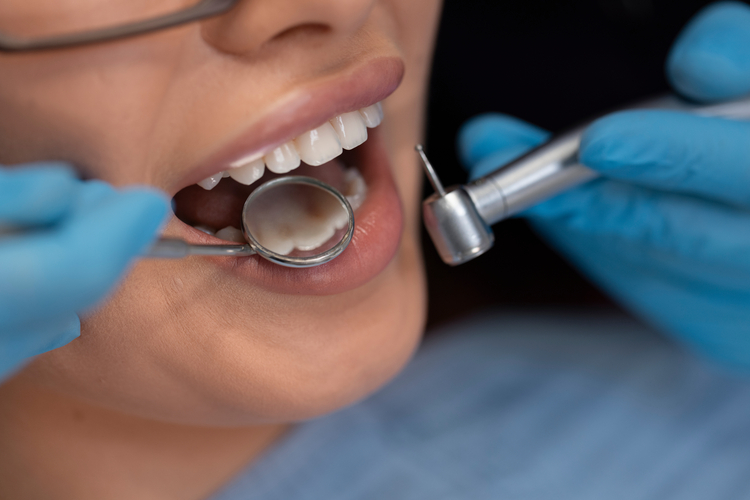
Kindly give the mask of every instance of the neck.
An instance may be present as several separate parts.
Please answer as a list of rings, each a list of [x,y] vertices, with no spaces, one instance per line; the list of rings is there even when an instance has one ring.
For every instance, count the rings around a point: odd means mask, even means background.
[[[144,500],[205,499],[256,458],[286,431],[285,425],[263,425],[240,428],[214,428],[179,425],[147,420],[96,407],[27,383],[18,378],[0,385],[0,471],[0,497],[18,500],[45,498],[86,500],[106,498],[114,500],[138,498]]]

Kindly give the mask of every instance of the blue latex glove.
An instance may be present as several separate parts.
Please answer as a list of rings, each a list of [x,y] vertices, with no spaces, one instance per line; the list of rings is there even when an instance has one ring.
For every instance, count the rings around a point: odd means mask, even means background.
[[[164,196],[152,190],[140,189],[116,190],[101,181],[79,181],[71,169],[61,164],[35,164],[12,169],[0,168],[0,380],[22,365],[29,357],[64,345],[80,335],[80,322],[76,313],[90,308],[103,298],[125,271],[132,259],[149,245],[167,213],[168,203]]]
[[[593,124],[583,137],[580,155],[582,163],[601,173],[603,177],[530,209],[526,214],[536,229],[589,277],[629,310],[698,350],[731,365],[750,368],[750,123],[661,111],[638,111],[613,114]],[[735,2],[722,2],[705,8],[683,31],[670,54],[666,71],[675,90],[696,100],[709,101],[738,97],[750,91],[750,6]],[[469,120],[460,133],[459,148],[462,159],[474,179],[547,139],[547,132],[504,115],[485,115]]]

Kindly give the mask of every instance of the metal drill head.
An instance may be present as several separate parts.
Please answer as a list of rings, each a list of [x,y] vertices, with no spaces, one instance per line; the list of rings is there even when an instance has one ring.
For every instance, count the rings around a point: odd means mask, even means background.
[[[470,261],[489,250],[494,245],[494,236],[492,231],[479,214],[476,209],[473,202],[466,192],[460,187],[448,188],[443,197],[436,193],[423,201],[423,219],[427,230],[442,260],[447,264],[454,266]]]
[[[460,265],[481,255],[491,248],[494,243],[494,236],[490,228],[478,212],[472,199],[462,187],[444,188],[427,157],[421,145],[417,145],[415,149],[421,157],[425,172],[436,193],[424,200],[423,205],[423,219],[427,230],[439,254],[444,262],[452,266]]]

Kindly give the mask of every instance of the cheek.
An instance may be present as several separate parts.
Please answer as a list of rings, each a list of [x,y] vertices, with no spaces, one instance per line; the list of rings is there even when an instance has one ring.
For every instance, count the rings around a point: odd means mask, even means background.
[[[137,270],[106,306],[84,322],[82,337],[67,346],[39,357],[23,375],[34,382],[102,406],[149,418],[198,425],[244,425],[261,422],[294,421],[328,413],[368,395],[398,372],[410,357],[421,337],[425,310],[423,279],[416,248],[405,248],[385,272],[367,286],[347,295],[315,299],[249,295],[242,310],[227,309],[208,293],[202,303],[194,298],[182,301],[181,296],[194,295],[198,289],[217,290],[209,272],[202,279],[178,280],[166,270],[156,276],[145,267]]]
[[[406,211],[407,225],[398,255],[378,278],[346,295],[321,298],[274,296],[220,278],[213,268],[196,261],[187,277],[180,274],[183,264],[166,262],[139,264],[115,296],[84,322],[82,337],[65,347],[40,356],[20,377],[122,412],[176,422],[206,425],[240,425],[264,421],[284,421],[308,418],[332,411],[363,397],[393,376],[409,358],[420,338],[425,315],[425,290],[418,245],[418,211],[421,177],[413,147],[421,138],[423,107],[433,29],[411,30],[403,45],[410,71],[400,90],[387,101],[391,157]],[[159,163],[152,158],[144,159],[139,151],[159,151],[154,142],[170,143],[163,134],[171,125],[156,121],[156,116],[184,117],[190,113],[164,113],[165,103],[179,101],[180,91],[170,87],[176,47],[165,49],[164,60],[152,45],[149,53],[130,52],[120,60],[66,60],[77,69],[66,72],[64,65],[29,64],[23,78],[13,84],[0,82],[0,105],[11,105],[12,117],[0,117],[0,150],[19,161],[43,158],[50,153],[89,168],[90,174],[115,182],[143,181],[149,174],[138,166]],[[401,25],[428,26],[424,16],[436,19],[438,2],[393,2]],[[21,146],[5,150],[3,142],[13,134],[13,115],[27,128]],[[25,80],[36,82],[26,90],[19,84]]]
[[[145,172],[132,169],[132,165],[144,164],[143,157],[146,147],[133,147],[147,145],[161,103],[167,91],[179,39],[173,35],[159,38],[160,43],[150,43],[146,40],[52,53],[42,53],[16,57],[0,56],[0,68],[4,76],[0,81],[0,106],[3,110],[0,120],[0,162],[9,163],[56,159],[69,161],[77,165],[86,176],[102,178],[112,181],[144,181]]]

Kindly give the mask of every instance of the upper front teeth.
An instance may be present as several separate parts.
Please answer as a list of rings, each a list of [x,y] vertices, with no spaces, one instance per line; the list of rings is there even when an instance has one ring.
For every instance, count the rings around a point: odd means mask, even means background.
[[[341,142],[334,129],[330,123],[325,123],[317,128],[302,134],[295,139],[294,143],[300,156],[301,160],[310,165],[317,166],[327,162],[342,154],[342,149]]]
[[[248,185],[259,179],[263,176],[265,169],[264,160],[261,158],[231,169],[224,173],[228,173],[231,178],[243,184]]]
[[[231,164],[226,172],[220,172],[197,183],[206,190],[212,190],[226,176],[232,177],[235,181],[248,185],[261,178],[266,167],[271,171],[278,174],[286,173],[299,167],[300,160],[310,165],[316,166],[327,162],[340,155],[343,149],[350,150],[362,144],[367,138],[367,128],[375,128],[382,122],[383,114],[381,103],[377,103],[357,111],[342,114],[314,129],[305,133],[267,153],[263,156],[255,155],[237,160]]]
[[[350,150],[355,148],[365,142],[368,136],[367,129],[363,116],[358,112],[349,112],[336,117],[331,122],[340,141],[343,149]]]
[[[292,142],[288,142],[276,148],[268,154],[263,159],[269,170],[275,173],[280,174],[286,173],[300,166],[300,157],[296,148]]]
[[[370,128],[374,128],[378,126],[382,121],[383,117],[383,112],[382,107],[380,103],[375,104],[364,108],[359,111],[364,120],[367,127]]]

